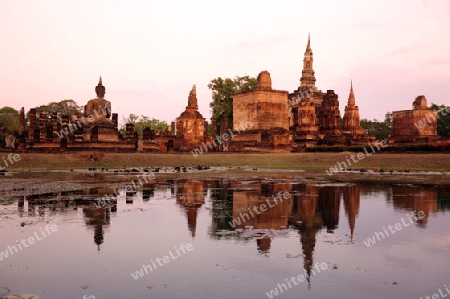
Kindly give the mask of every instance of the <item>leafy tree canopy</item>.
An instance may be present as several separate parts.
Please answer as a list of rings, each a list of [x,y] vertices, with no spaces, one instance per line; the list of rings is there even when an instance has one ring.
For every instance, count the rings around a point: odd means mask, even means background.
[[[70,99],[66,99],[59,102],[50,102],[49,104],[36,107],[37,118],[39,118],[39,115],[42,110],[46,111],[48,115],[49,114],[53,112],[57,112],[59,117],[63,115],[69,115],[69,119],[72,119],[72,116],[79,114],[83,114],[84,112],[81,106],[77,105],[77,104],[74,100]],[[27,117],[29,113],[28,111],[27,115]]]
[[[165,121],[161,121],[154,118],[150,119],[149,117],[141,115],[140,117],[134,114],[130,114],[127,118],[123,117],[122,120],[122,125],[120,129],[120,133],[124,136],[126,136],[126,123],[130,123],[134,124],[134,129],[138,134],[140,139],[144,138],[143,137],[143,132],[144,128],[148,127],[156,132],[160,131],[158,130],[165,131],[170,125]]]
[[[392,129],[392,114],[393,113],[389,112],[385,114],[385,119],[382,123],[376,119],[373,120],[361,119],[360,124],[365,130],[367,130],[368,134],[375,136],[378,140],[386,139],[387,138],[391,135]]]
[[[227,118],[232,119],[233,106],[232,101],[232,97],[235,93],[242,92],[250,90],[255,89],[257,85],[257,79],[253,77],[247,75],[242,77],[237,76],[233,79],[229,78],[224,78],[219,77],[211,80],[207,87],[212,91],[212,102],[209,104],[212,109],[212,117],[216,119],[218,123],[223,118]]]
[[[437,111],[437,131],[438,135],[444,138],[450,138],[450,106],[441,105],[439,106],[433,103],[432,103],[430,108]]]
[[[11,107],[6,106],[0,109],[0,129],[4,127],[6,127],[9,133],[20,130],[19,129],[19,111],[18,111]]]

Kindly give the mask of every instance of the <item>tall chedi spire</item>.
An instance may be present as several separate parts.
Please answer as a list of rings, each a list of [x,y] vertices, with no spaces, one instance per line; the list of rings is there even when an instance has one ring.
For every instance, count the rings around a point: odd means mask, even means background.
[[[302,76],[300,80],[300,87],[311,87],[315,88],[315,82],[316,80],[314,75],[315,73],[313,69],[313,53],[311,49],[310,40],[310,34],[308,34],[308,41],[305,53],[304,54],[303,65]]]
[[[345,107],[345,111],[343,119],[344,123],[343,128],[344,132],[350,133],[350,134],[354,136],[359,135],[364,135],[364,130],[360,125],[360,120],[359,109],[355,102],[355,98],[353,90],[352,82],[351,80],[351,85],[347,106]]]
[[[347,105],[349,107],[354,107],[355,105],[355,98],[352,85],[352,79],[351,81],[351,85],[350,92]]]
[[[194,84],[189,94],[188,100],[188,104],[187,108],[192,108],[196,110],[198,110],[197,98],[196,93],[196,85]]]

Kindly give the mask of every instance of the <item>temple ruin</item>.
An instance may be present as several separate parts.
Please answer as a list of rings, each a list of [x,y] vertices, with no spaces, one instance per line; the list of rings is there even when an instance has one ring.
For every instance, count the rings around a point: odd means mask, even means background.
[[[149,128],[144,128],[142,138],[135,132],[133,124],[125,124],[125,134],[121,134],[118,129],[118,113],[112,113],[112,103],[104,98],[106,90],[101,77],[95,89],[97,97],[87,101],[82,115],[76,115],[71,119],[66,115],[62,115],[57,111],[43,111],[37,112],[36,108],[30,109],[27,121],[23,107],[20,111],[20,122],[19,131],[11,135],[3,127],[2,134],[3,146],[25,151],[47,151],[101,150],[121,152],[193,152],[197,149],[197,153],[220,151],[255,152],[296,152],[315,145],[365,145],[374,141],[375,137],[368,135],[360,124],[360,116],[352,83],[342,119],[340,113],[338,96],[333,90],[321,91],[315,86],[316,82],[310,36],[309,35],[303,59],[303,67],[298,88],[292,92],[272,88],[272,80],[269,71],[261,71],[257,78],[257,87],[253,90],[238,93],[233,95],[232,125],[228,123],[228,118],[222,118],[216,129],[216,120],[212,119],[212,132],[208,135],[208,123],[198,110],[196,84],[190,90],[185,109],[167,129],[157,132]],[[390,143],[414,142],[432,142],[438,140],[436,112],[428,108],[425,96],[418,96],[413,104],[413,110],[393,111],[393,125]]]
[[[362,144],[375,139],[374,137],[366,134],[364,130],[360,125],[359,110],[355,103],[355,97],[353,91],[353,86],[351,82],[348,104],[345,109],[343,126],[341,123],[341,117],[339,106],[338,96],[333,90],[329,90],[325,93],[318,89],[315,85],[316,80],[313,68],[313,54],[310,41],[310,36],[308,36],[308,43],[304,54],[302,75],[300,79],[300,85],[297,90],[289,94],[289,102],[292,107],[292,124],[290,128],[291,133],[294,144],[294,150],[310,146],[321,144],[329,145],[342,144],[350,145],[353,144]]]
[[[272,84],[270,75],[268,71],[262,71],[257,78],[257,85],[256,89],[236,94],[233,97],[233,127],[235,134],[230,143],[230,150],[239,151],[291,151],[290,142],[291,138],[289,133],[290,115],[291,115],[288,103],[288,92],[279,90],[272,89]],[[245,123],[251,124],[250,128],[247,128],[243,131],[237,130]]]
[[[207,123],[203,117],[198,111],[197,97],[196,92],[196,85],[193,85],[188,97],[188,104],[185,109],[176,120],[176,128],[175,149],[178,151],[190,151],[194,147],[201,146],[204,141],[207,137],[206,135],[207,129]]]
[[[388,142],[393,143],[429,142],[436,141],[440,138],[437,133],[437,112],[427,107],[427,101],[424,95],[419,95],[414,101],[412,105],[414,109],[410,110],[394,111],[392,117],[392,135]]]

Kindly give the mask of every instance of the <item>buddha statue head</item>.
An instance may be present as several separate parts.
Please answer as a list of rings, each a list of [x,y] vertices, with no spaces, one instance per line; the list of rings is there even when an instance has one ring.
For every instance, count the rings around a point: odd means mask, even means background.
[[[95,87],[95,91],[97,95],[97,97],[102,98],[104,97],[105,93],[105,86],[102,85],[102,80],[101,76],[100,76],[98,85]]]

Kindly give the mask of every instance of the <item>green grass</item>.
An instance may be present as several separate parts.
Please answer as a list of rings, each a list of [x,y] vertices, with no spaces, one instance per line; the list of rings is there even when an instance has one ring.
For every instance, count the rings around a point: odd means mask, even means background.
[[[195,166],[199,165],[208,166],[247,166],[265,168],[300,169],[322,171],[336,165],[337,161],[344,162],[353,154],[349,152],[337,153],[290,153],[256,154],[225,153],[205,154],[195,157],[190,154],[155,154],[133,153],[113,153],[89,152],[87,153],[47,154],[25,153],[20,154],[21,160],[5,168],[11,170],[52,170],[83,169],[91,167],[102,168],[119,168],[169,166]],[[450,172],[450,154],[435,153],[431,154],[418,154],[378,153],[367,157],[349,167],[354,168],[376,168],[398,170],[408,169],[413,170]],[[0,166],[4,166],[2,157],[7,157],[8,153],[2,153],[0,157]]]

